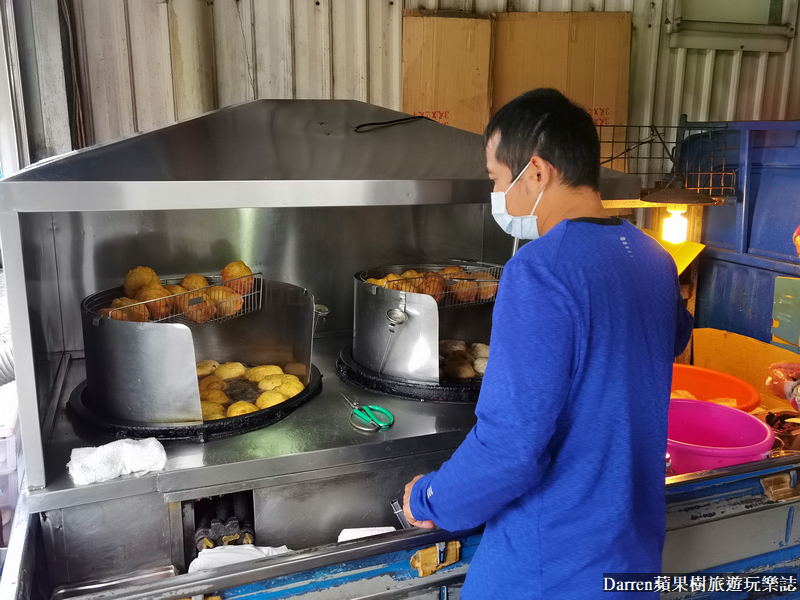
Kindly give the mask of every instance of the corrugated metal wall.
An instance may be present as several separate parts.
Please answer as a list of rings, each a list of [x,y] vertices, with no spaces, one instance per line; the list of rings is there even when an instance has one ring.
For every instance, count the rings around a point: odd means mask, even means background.
[[[670,0],[73,0],[78,50],[89,143],[103,142],[197,115],[208,110],[256,98],[351,98],[400,109],[402,8],[452,9],[483,14],[506,11],[629,11],[633,13],[629,124],[675,124],[683,112],[692,120],[800,119],[800,64],[794,39],[787,53],[670,49],[663,28]],[[798,0],[785,0],[784,12],[797,15]]]

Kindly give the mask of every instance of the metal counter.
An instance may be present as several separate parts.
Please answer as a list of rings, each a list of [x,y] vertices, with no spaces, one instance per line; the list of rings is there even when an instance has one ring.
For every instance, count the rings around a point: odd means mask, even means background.
[[[114,440],[84,426],[64,410],[69,394],[85,378],[84,361],[78,356],[72,356],[62,368],[66,370],[63,386],[55,393],[53,401],[58,403],[52,435],[45,448],[47,488],[31,491],[28,502],[31,513],[153,492],[166,493],[165,501],[174,501],[255,488],[262,479],[414,455],[455,450],[475,422],[474,405],[425,403],[374,394],[356,389],[340,381],[334,372],[335,361],[341,349],[352,340],[348,337],[316,338],[312,359],[323,375],[323,389],[321,394],[280,422],[260,430],[206,443],[165,443],[168,458],[165,470],[140,477],[128,476],[112,481],[82,486],[75,486],[66,470],[72,448],[87,446],[97,446]],[[373,434],[357,431],[349,425],[347,408],[339,396],[340,392],[357,396],[361,403],[374,403],[388,408],[395,416],[395,424],[387,431]]]

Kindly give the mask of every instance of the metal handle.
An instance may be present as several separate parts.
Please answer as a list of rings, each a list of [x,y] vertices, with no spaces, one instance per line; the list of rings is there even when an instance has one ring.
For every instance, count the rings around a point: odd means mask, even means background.
[[[389,323],[389,336],[386,343],[383,354],[378,373],[382,375],[390,346],[393,340],[396,327],[399,327],[406,323],[409,317],[406,312],[398,308],[392,308],[387,311],[386,316]]]
[[[315,304],[314,307],[315,317],[314,324],[312,332],[312,336],[316,331],[320,318],[325,319],[328,315],[330,313],[330,309],[326,305],[320,304]]]

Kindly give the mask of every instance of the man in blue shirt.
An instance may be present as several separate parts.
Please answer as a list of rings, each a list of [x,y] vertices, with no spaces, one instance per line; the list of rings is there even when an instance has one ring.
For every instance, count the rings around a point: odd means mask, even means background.
[[[675,262],[655,241],[625,221],[607,216],[599,198],[599,142],[592,117],[557,91],[541,89],[524,94],[503,107],[490,121],[485,134],[488,173],[493,182],[492,213],[501,228],[514,236],[531,240],[505,265],[494,310],[490,357],[476,408],[477,423],[460,447],[437,472],[415,478],[406,488],[405,513],[412,525],[457,531],[486,524],[481,544],[471,563],[461,597],[468,599],[552,599],[614,597],[602,591],[604,573],[660,573],[665,530],[665,460],[668,410],[673,360],[688,344],[693,322],[682,301]],[[658,596],[652,593],[622,595],[625,599]]]

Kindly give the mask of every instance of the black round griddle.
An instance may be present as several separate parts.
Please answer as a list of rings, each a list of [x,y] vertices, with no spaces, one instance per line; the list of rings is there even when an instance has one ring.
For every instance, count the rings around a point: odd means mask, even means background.
[[[108,434],[121,438],[145,438],[154,437],[160,440],[174,440],[200,442],[227,437],[263,428],[282,419],[320,393],[322,386],[322,377],[318,369],[312,364],[309,384],[302,392],[281,404],[265,409],[239,416],[207,421],[201,424],[189,425],[178,423],[157,424],[118,420],[98,413],[90,409],[87,403],[87,386],[85,381],[78,385],[72,393],[68,401],[68,407],[71,412],[82,420]]]
[[[480,392],[481,383],[480,379],[461,381],[442,378],[438,384],[432,383],[410,381],[382,375],[364,368],[355,361],[352,356],[352,346],[348,345],[341,352],[336,363],[336,372],[342,380],[358,388],[382,394],[391,395],[414,400],[432,402],[461,403],[476,403]]]

